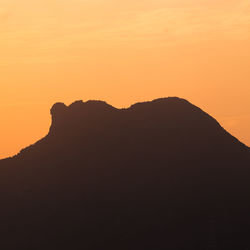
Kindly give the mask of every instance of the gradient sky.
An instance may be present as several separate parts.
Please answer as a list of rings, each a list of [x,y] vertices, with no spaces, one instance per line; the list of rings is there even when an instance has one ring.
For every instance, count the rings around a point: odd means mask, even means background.
[[[207,112],[218,120],[227,130],[246,144],[250,144],[250,0],[81,0],[0,0],[0,159],[17,153],[20,149],[33,143],[47,134],[50,124],[50,107],[59,100],[68,104],[76,100],[102,99],[117,107],[126,107],[135,102],[170,96],[178,96],[187,99]]]

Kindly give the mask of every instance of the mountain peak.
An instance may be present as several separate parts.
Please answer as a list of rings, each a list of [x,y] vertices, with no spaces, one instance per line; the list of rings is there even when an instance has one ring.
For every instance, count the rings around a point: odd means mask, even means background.
[[[52,107],[50,111],[51,111],[51,115],[53,116],[54,115],[60,114],[66,111],[67,110],[67,106],[63,103],[62,102],[59,102],[55,103]]]
[[[63,146],[67,146],[69,141],[73,143],[77,140],[86,145],[102,143],[106,140],[113,140],[115,142],[118,138],[122,138],[123,143],[130,144],[126,140],[133,137],[134,140],[139,137],[151,144],[154,143],[159,144],[163,143],[170,153],[175,151],[174,147],[185,149],[192,149],[199,151],[207,151],[209,147],[216,148],[225,152],[224,146],[249,151],[249,148],[227,132],[214,118],[196,106],[184,99],[176,97],[167,97],[134,104],[127,108],[118,109],[110,105],[103,101],[95,100],[84,101],[80,100],[74,102],[68,106],[61,102],[57,102],[52,106],[51,111],[52,123],[48,135],[36,143],[22,150],[18,155],[22,157],[31,151],[42,152],[40,147],[47,148],[53,147],[55,149]]]
[[[193,105],[190,102],[183,98],[177,97],[161,97],[163,98],[158,98],[151,101],[141,102],[136,103],[130,106],[133,107],[138,105],[147,104],[163,104],[161,105],[166,104],[172,103],[179,104],[186,104]]]
[[[2,201],[0,209],[1,219],[0,230],[2,234],[1,243],[7,249],[35,249],[88,249],[92,250],[107,249],[113,250],[120,249],[189,249],[200,250],[210,246],[212,234],[212,244],[216,243],[219,249],[250,249],[249,238],[250,205],[249,200],[250,150],[224,130],[217,121],[202,110],[181,98],[172,97],[157,99],[149,102],[137,103],[126,109],[117,109],[102,101],[77,101],[68,106],[62,103],[57,103],[51,108],[52,124],[50,133],[40,141],[24,150],[17,156],[5,161],[0,161],[0,192]]]
[[[85,102],[82,101],[82,100],[78,100],[67,106],[62,102],[58,102],[53,105],[50,112],[51,114],[52,119],[52,123],[50,131],[55,131],[56,129],[60,129],[66,125],[67,124],[71,124],[79,122],[79,120],[84,120],[85,123],[88,120],[93,116],[102,116],[103,112],[106,112],[111,110],[115,110],[115,108],[103,101],[97,100],[89,100]]]
[[[176,127],[184,126],[182,124],[189,126],[205,127],[209,126],[221,128],[218,122],[213,118],[199,108],[184,99],[176,97],[169,97],[165,98],[159,98],[151,101],[135,103],[128,108],[118,109],[103,101],[97,100],[91,100],[84,102],[80,100],[74,102],[68,106],[63,103],[59,102],[53,105],[51,109],[52,120],[52,124],[51,128],[54,129],[62,127],[70,129],[71,125],[83,123],[86,124],[87,122],[94,121],[102,122],[109,119],[107,114],[112,114],[114,119],[118,115],[120,119],[127,119],[128,116],[135,117],[132,119],[145,119],[145,123],[149,120],[154,120],[161,119],[157,121],[159,122],[165,121],[167,127],[171,124]]]

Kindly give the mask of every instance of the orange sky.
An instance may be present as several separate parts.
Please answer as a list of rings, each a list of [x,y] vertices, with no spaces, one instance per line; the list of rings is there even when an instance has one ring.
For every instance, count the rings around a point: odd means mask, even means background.
[[[76,0],[0,0],[0,158],[15,154],[22,148],[36,141],[48,132],[50,121],[49,109],[54,102],[62,101],[68,104],[79,99],[102,99],[117,107],[126,107],[137,101],[149,100],[160,97],[177,96],[185,98],[215,117],[227,130],[246,144],[250,144],[250,0]]]

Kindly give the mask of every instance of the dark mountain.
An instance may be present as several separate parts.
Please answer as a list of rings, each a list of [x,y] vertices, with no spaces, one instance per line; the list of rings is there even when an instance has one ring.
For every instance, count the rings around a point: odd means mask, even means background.
[[[98,250],[104,249],[115,250],[181,250],[222,249],[243,250],[250,249],[250,183],[250,149],[225,131],[215,119],[187,101],[179,98],[166,98],[133,105],[127,109],[117,109],[101,101],[76,102],[67,107],[62,103],[55,104],[51,109],[52,125],[47,136],[33,145],[23,150],[14,157],[0,161],[0,248],[6,250],[35,250],[75,249]]]

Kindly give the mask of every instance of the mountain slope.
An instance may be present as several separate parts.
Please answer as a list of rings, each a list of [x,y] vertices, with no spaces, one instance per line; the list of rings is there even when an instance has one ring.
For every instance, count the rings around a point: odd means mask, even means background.
[[[76,102],[67,107],[62,103],[55,104],[51,109],[52,125],[47,136],[35,144],[23,150],[15,157],[0,161],[0,194],[2,198],[0,231],[3,239],[1,243],[5,249],[143,249],[248,249],[250,245],[248,238],[250,223],[249,203],[250,149],[228,133],[210,116],[185,100],[177,98],[163,98],[148,102],[136,104],[127,109],[117,109],[101,101]]]

